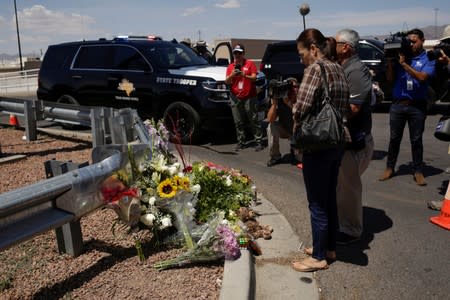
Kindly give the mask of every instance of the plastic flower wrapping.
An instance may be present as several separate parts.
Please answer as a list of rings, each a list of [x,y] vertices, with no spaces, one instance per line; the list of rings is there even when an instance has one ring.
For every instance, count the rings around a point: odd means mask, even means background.
[[[117,213],[119,222],[127,226],[130,233],[142,230],[151,230],[154,238],[160,239],[158,242],[187,247],[187,252],[172,260],[158,263],[154,266],[160,270],[189,263],[223,259],[237,259],[240,255],[238,239],[245,233],[239,223],[235,211],[244,206],[248,206],[255,198],[255,189],[249,177],[238,170],[228,168],[208,162],[195,162],[191,165],[187,164],[179,147],[177,149],[181,157],[181,163],[169,152],[168,133],[161,122],[145,121],[146,126],[152,141],[145,155],[138,155],[133,151],[133,147],[128,148],[129,164],[103,182],[101,189],[104,203]],[[144,259],[140,242],[136,239],[136,246],[140,259]],[[175,233],[168,236],[159,233],[176,228]]]

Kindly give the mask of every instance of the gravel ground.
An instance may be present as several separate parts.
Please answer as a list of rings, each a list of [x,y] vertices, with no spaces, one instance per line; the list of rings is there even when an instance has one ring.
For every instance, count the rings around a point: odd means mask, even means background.
[[[111,209],[100,209],[81,219],[85,253],[76,258],[58,254],[55,235],[53,230],[0,253],[0,299],[176,299],[218,299],[223,275],[223,260],[215,263],[162,271],[153,270],[153,264],[160,260],[174,257],[183,251],[179,249],[159,249],[151,247],[147,236],[143,245],[147,261],[139,262],[132,240],[126,236],[112,236],[111,227],[116,215]],[[90,161],[91,142],[54,137],[40,134],[37,141],[29,142],[22,140],[23,131],[0,127],[0,142],[2,155],[25,154],[26,159],[0,165],[0,194],[45,179],[44,161],[53,159],[78,163]]]

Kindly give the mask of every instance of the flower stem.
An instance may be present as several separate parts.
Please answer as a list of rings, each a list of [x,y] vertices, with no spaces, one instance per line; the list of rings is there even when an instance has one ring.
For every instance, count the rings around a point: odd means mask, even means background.
[[[135,247],[137,251],[137,256],[138,254],[139,259],[141,262],[145,261],[145,256],[143,252],[141,241],[139,239],[135,239]]]

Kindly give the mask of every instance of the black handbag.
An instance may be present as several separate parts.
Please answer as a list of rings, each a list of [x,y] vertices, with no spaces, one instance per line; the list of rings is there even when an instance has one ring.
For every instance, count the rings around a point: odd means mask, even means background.
[[[329,88],[325,70],[322,64],[319,63],[321,69],[322,85],[322,94],[319,99],[315,99],[310,113],[308,114],[302,119],[293,136],[294,146],[303,152],[313,152],[336,148],[343,146],[345,142],[345,135],[343,119],[340,113],[336,108],[329,95]]]
[[[442,117],[441,117],[436,126],[435,132],[434,135],[436,138],[442,141],[450,141],[450,116],[444,116]]]

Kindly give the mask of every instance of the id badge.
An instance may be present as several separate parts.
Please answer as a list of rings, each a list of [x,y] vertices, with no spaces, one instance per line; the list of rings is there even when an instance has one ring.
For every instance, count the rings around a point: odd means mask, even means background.
[[[406,81],[407,89],[409,91],[413,90],[413,80],[409,79]]]
[[[242,80],[238,82],[238,89],[241,90],[243,89],[244,82],[242,81],[244,80]]]

